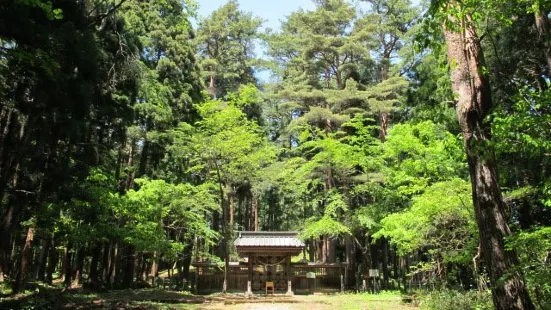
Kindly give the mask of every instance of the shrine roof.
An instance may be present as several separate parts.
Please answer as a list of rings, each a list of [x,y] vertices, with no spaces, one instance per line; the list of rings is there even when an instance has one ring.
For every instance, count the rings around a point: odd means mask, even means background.
[[[237,232],[237,237],[234,243],[237,248],[271,248],[275,249],[282,248],[293,248],[302,249],[305,245],[298,237],[298,232],[290,231],[280,232],[282,231],[274,232],[239,231],[241,232]]]

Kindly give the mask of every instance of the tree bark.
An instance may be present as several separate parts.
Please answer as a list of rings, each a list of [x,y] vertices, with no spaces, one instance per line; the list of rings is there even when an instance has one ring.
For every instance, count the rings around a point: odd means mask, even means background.
[[[490,142],[490,131],[484,120],[492,105],[490,84],[488,76],[484,72],[485,68],[483,53],[472,18],[468,14],[462,21],[450,16],[449,21],[453,22],[460,29],[452,30],[442,24],[448,51],[448,57],[451,68],[451,81],[454,92],[458,95],[457,112],[459,123],[463,133],[472,187],[472,195],[476,218],[479,230],[479,236],[492,285],[492,292],[494,304],[497,310],[508,309],[534,309],[534,305],[529,297],[523,277],[520,273],[513,271],[514,266],[517,262],[517,257],[515,251],[506,251],[504,238],[511,234],[504,213],[505,206],[501,194],[498,182],[497,171]]]
[[[182,275],[183,279],[185,279],[189,281],[190,267],[192,259],[193,253],[193,249],[194,245],[193,243],[193,239],[189,240],[188,241],[188,245],[185,249],[184,251],[183,264],[183,270]]]
[[[21,259],[14,287],[13,288],[13,294],[17,294],[24,290],[25,285],[28,272],[29,263],[31,259],[32,242],[34,237],[35,228],[31,226],[27,229],[27,233],[24,246],[23,247],[21,255]]]
[[[71,287],[72,275],[72,241],[68,241],[64,256],[63,265],[64,284],[66,288],[70,288]]]
[[[388,241],[385,237],[381,239],[382,245],[382,261],[383,281],[384,289],[389,289],[389,271],[388,267],[389,263],[388,264],[389,253],[388,249],[389,245],[388,246]]]
[[[46,283],[50,285],[52,285],[53,277],[53,272],[54,274],[59,259],[59,255],[56,248],[55,247],[55,242],[52,238],[50,247],[49,252],[48,264],[46,270]]]
[[[231,191],[229,195],[229,224],[231,228],[233,228],[234,220],[235,199],[235,195],[236,195],[234,186],[231,186]]]
[[[135,262],[135,247],[132,245],[128,245],[126,250],[125,253],[125,266],[123,276],[123,288],[130,288],[132,285],[134,276]]]
[[[74,268],[72,273],[73,277],[73,281],[71,283],[71,288],[76,288],[80,286],[82,278],[83,266],[84,268],[85,251],[86,251],[84,246],[81,246],[78,250],[76,255],[75,262],[75,268]]]
[[[102,248],[100,244],[99,244],[94,247],[94,249],[92,255],[90,266],[89,279],[90,283],[94,285],[95,286],[99,281],[99,274],[98,267]]]
[[[158,267],[158,255],[156,251],[153,254],[152,262],[151,265],[150,274],[149,274],[153,279],[157,277]]]
[[[45,279],[45,273],[46,269],[49,250],[52,243],[50,238],[43,238],[41,244],[42,242],[42,247],[40,251],[40,257],[39,255],[37,270],[36,275],[36,279],[39,281],[44,281]]]
[[[109,270],[111,258],[110,254],[111,252],[111,243],[107,241],[104,245],[103,251],[102,264],[102,278],[104,282],[109,282]]]
[[[252,204],[254,220],[254,231],[258,231],[259,230],[259,226],[258,207],[258,197],[254,196],[253,195]]]

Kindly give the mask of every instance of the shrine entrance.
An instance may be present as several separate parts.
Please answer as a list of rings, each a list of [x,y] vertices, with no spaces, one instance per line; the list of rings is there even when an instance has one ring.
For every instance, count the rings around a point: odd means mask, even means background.
[[[266,283],[270,282],[274,283],[275,292],[285,293],[293,296],[292,285],[291,257],[300,254],[304,247],[304,243],[298,239],[298,233],[294,232],[253,232],[245,231],[238,232],[238,236],[235,241],[235,245],[239,255],[247,259],[247,295],[252,295],[253,291],[258,292],[265,292],[266,288]]]

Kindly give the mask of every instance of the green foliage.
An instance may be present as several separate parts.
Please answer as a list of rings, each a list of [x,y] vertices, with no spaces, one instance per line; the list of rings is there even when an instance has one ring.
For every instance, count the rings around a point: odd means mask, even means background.
[[[444,289],[431,292],[425,295],[422,295],[420,305],[420,309],[433,310],[490,310],[494,309],[491,293],[490,291],[483,292],[473,291],[463,291],[465,292]]]
[[[390,169],[386,174],[390,177],[386,180],[404,194],[409,195],[422,192],[424,188],[433,182],[449,179],[457,176],[466,177],[466,166],[463,159],[464,155],[460,140],[444,129],[441,125],[437,125],[429,121],[416,124],[399,124],[393,127],[389,132],[386,143],[382,146],[383,151],[382,155]]]
[[[512,235],[507,241],[507,247],[514,250],[519,254],[520,264],[518,267],[526,277],[529,291],[533,299],[540,309],[546,309],[551,302],[551,271],[549,267],[551,259],[551,227],[536,228],[531,231],[523,231]]]
[[[335,220],[329,215],[324,215],[321,219],[317,220],[313,219],[307,220],[305,224],[305,228],[300,235],[301,239],[305,240],[311,238],[316,238],[320,236],[326,236],[335,237],[340,236],[347,235],[351,233],[347,227]]]
[[[411,207],[401,212],[392,214],[384,218],[381,222],[381,229],[375,234],[373,238],[388,237],[391,243],[396,245],[400,254],[407,254],[420,249],[424,249],[445,262],[468,264],[472,257],[477,244],[476,224],[471,203],[470,184],[463,180],[457,178],[435,183],[427,188],[423,194],[414,197]]]
[[[120,202],[114,206],[114,217],[125,224],[119,228],[121,236],[125,241],[136,246],[137,250],[148,252],[156,251],[173,258],[184,250],[184,241],[194,236],[201,236],[208,244],[214,241],[218,236],[217,232],[212,231],[207,220],[209,214],[219,209],[216,199],[215,190],[212,184],[207,183],[197,186],[186,184],[173,185],[161,180],[136,179],[139,190],[131,190],[125,195],[119,197]],[[180,240],[175,240],[165,233],[165,229],[178,233]]]
[[[548,109],[551,96],[551,91],[539,92],[527,87],[523,89],[519,89],[517,95],[513,98],[514,102],[512,106],[502,106],[494,112],[492,119],[492,132],[500,139],[496,139],[495,146],[497,151],[501,154],[516,152],[522,153],[523,156],[529,158],[536,158],[545,152],[551,149],[551,145],[548,138],[546,130],[551,122],[551,116],[547,113],[542,112]],[[510,145],[517,146],[512,150]]]
[[[189,161],[189,168],[191,172],[202,174],[207,179],[212,178],[221,185],[240,182],[253,179],[258,170],[271,162],[275,155],[275,151],[262,136],[262,132],[256,122],[247,119],[246,114],[240,109],[256,99],[256,92],[249,87],[245,87],[240,94],[230,96],[230,101],[226,102],[219,100],[209,100],[195,106],[202,119],[192,126],[186,123],[181,124],[177,131],[174,131],[175,143],[170,149],[177,155]]]
[[[217,98],[222,98],[232,92],[237,92],[240,86],[250,83],[254,84],[256,80],[253,74],[253,67],[261,62],[255,58],[254,51],[256,42],[261,36],[259,29],[263,23],[261,19],[239,9],[238,1],[231,0],[204,19],[200,20],[195,41],[201,57],[201,63],[204,70],[202,75],[204,80],[209,87],[209,92]]]

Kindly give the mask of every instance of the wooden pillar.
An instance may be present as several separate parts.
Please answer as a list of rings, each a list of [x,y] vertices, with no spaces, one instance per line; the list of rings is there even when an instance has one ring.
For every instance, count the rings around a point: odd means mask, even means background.
[[[252,284],[253,266],[253,262],[254,258],[253,254],[249,254],[248,259],[248,272],[247,289],[246,296],[252,296]]]
[[[340,275],[341,285],[340,292],[343,293],[345,289],[345,279],[346,267],[343,267],[341,263],[339,270],[340,271]]]
[[[290,295],[291,296],[293,295],[292,286],[292,281],[291,262],[291,257],[289,254],[286,259],[286,268],[287,286],[287,291],[286,295]]]

